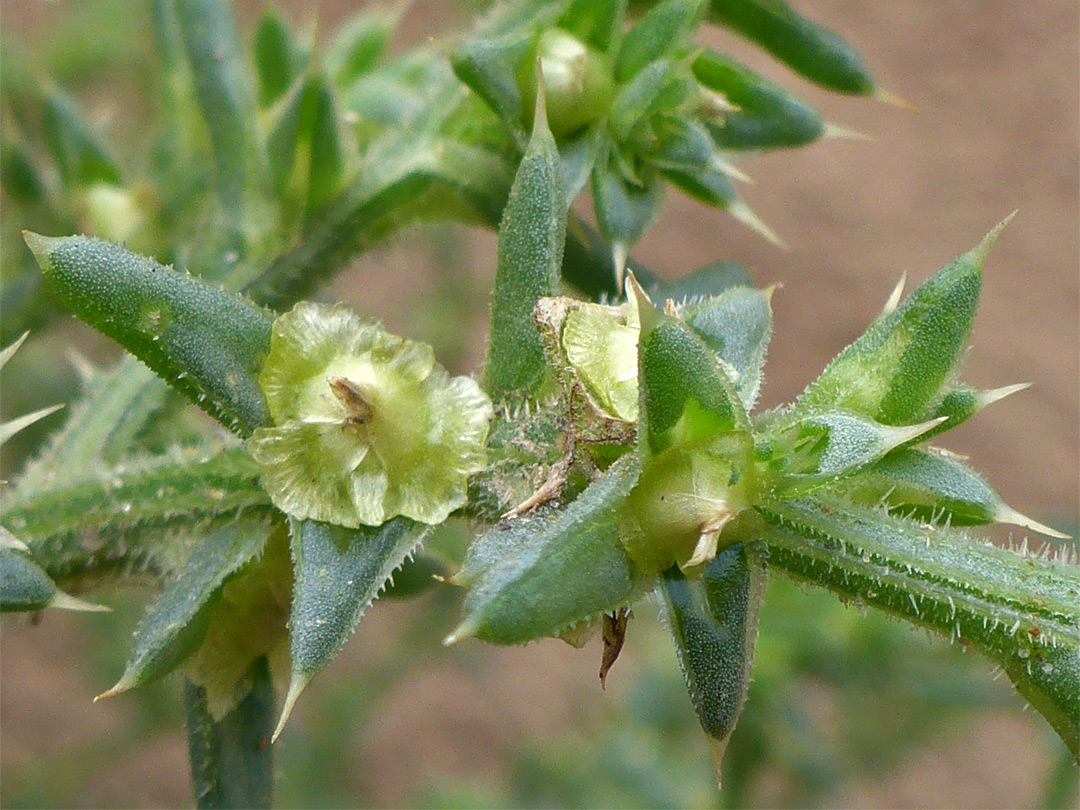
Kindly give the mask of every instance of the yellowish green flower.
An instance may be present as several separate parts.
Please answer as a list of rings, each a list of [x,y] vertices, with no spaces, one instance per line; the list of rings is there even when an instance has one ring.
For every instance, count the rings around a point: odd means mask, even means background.
[[[265,486],[276,506],[291,515],[348,526],[379,525],[398,514],[425,523],[438,524],[466,502],[466,477],[485,466],[485,445],[493,406],[473,379],[451,376],[435,362],[432,347],[387,333],[378,322],[364,319],[346,306],[303,303],[275,321],[270,352],[259,379],[275,426],[256,429],[248,444],[261,468]]]

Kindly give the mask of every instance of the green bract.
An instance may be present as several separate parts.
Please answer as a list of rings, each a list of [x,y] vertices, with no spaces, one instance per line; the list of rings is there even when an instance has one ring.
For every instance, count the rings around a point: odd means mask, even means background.
[[[438,523],[466,502],[466,476],[485,466],[484,448],[493,406],[471,377],[452,377],[435,362],[431,347],[386,333],[379,323],[363,319],[346,306],[303,303],[275,321],[270,350],[260,379],[275,426],[257,429],[247,445],[263,472],[264,483],[275,505],[290,515],[354,527],[379,525],[399,514],[424,523]]]

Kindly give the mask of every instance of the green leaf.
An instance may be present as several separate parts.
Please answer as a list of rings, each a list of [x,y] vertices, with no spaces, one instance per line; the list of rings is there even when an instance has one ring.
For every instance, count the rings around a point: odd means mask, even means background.
[[[650,63],[640,70],[630,82],[620,86],[611,107],[609,125],[614,138],[620,143],[628,140],[636,127],[655,112],[674,110],[685,101],[691,90],[691,77],[678,63],[667,59],[661,59]]]
[[[844,492],[855,501],[867,505],[885,505],[892,511],[907,515],[925,523],[942,523],[961,526],[997,522],[1019,525],[1060,539],[1063,535],[1021,514],[1007,505],[993,489],[985,478],[965,464],[961,457],[947,451],[931,447],[898,449],[845,483]]]
[[[635,267],[630,267],[639,282],[652,299],[659,301],[673,300],[678,306],[691,299],[719,296],[732,288],[741,287],[753,287],[754,281],[750,272],[744,265],[731,261],[716,261],[674,279],[646,281]],[[699,329],[694,327],[709,344],[710,336],[714,338],[711,327]],[[749,334],[758,332],[749,323],[760,323],[760,321],[749,321],[745,327]],[[758,293],[766,298],[766,304],[768,291]]]
[[[572,0],[557,22],[559,27],[571,33],[591,47],[607,53],[621,33],[621,27],[626,14],[627,0]]]
[[[651,176],[646,176],[640,184],[627,180],[619,169],[607,160],[601,159],[592,174],[592,190],[594,210],[601,234],[620,251],[626,251],[637,242],[658,214],[662,198],[662,186]]]
[[[489,392],[505,395],[511,393],[526,395],[534,393],[543,381],[546,367],[541,339],[532,321],[533,310],[538,298],[556,295],[566,234],[567,200],[560,157],[545,118],[543,93],[538,96],[536,120],[531,138],[514,180],[499,229],[495,286],[493,299],[491,332],[485,380]]]
[[[270,418],[256,377],[269,347],[272,320],[267,312],[238,297],[216,289],[112,243],[81,236],[51,238],[29,233],[24,235],[43,271],[66,303],[80,318],[114,339],[148,365],[159,376],[232,431],[243,437]]]
[[[661,58],[681,45],[681,41],[690,35],[698,25],[707,5],[706,0],[666,0],[652,6],[622,37],[616,62],[616,78],[620,85],[630,81],[649,63]]]
[[[274,526],[266,518],[248,517],[234,521],[230,520],[210,529],[199,541],[193,541],[189,560],[167,584],[164,590],[147,609],[135,633],[135,642],[122,675],[115,685],[96,699],[110,697],[161,678],[175,669],[202,643],[208,629],[212,612],[220,598],[223,585],[232,574],[260,553]]]
[[[884,424],[905,425],[919,417],[955,372],[966,348],[980,293],[984,260],[996,238],[1007,223],[1007,218],[987,235],[977,247],[945,266],[921,285],[896,308],[873,323],[863,335],[840,353],[796,401],[795,410],[803,413],[819,407],[845,408],[863,413]]]
[[[375,6],[362,8],[340,26],[326,50],[323,60],[324,68],[332,81],[342,87],[350,85],[358,78],[370,71],[382,57],[408,3],[398,2],[386,7]]]
[[[771,289],[762,291],[739,285],[701,301],[690,302],[679,311],[687,324],[734,373],[735,388],[744,407],[748,411],[753,407],[760,389],[766,352],[772,332]],[[747,272],[739,264],[733,268],[722,266],[715,271],[726,270],[730,274]]]
[[[298,81],[271,112],[272,120],[267,138],[268,171],[273,191],[281,198],[285,195],[293,175],[301,141],[310,137],[314,79],[306,76],[302,81]]]
[[[267,658],[261,658],[251,667],[249,691],[224,718],[215,719],[208,706],[204,689],[189,682],[185,683],[184,696],[192,786],[196,807],[202,810],[226,810],[230,808],[270,808],[272,801],[273,777],[273,756],[269,738],[274,716],[274,689]]]
[[[874,607],[964,643],[1000,664],[1023,696],[1044,715],[1074,753],[1080,752],[1080,615],[1080,568],[1065,555],[1050,557],[996,547],[951,528],[922,526],[910,520],[889,516],[879,509],[853,506],[842,501],[819,498],[757,505],[765,525],[747,527],[746,538],[763,540],[768,548],[770,566],[799,579],[827,587],[845,599]]]
[[[371,603],[386,584],[393,573],[421,542],[426,526],[398,517],[380,527],[351,529],[310,520],[291,522],[292,547],[295,569],[295,582],[290,624],[291,682],[274,738],[279,735],[298,697],[313,677],[334,659]]]
[[[471,587],[464,604],[465,618],[447,639],[446,644],[471,636],[498,644],[518,644],[558,633],[627,604],[638,586],[638,576],[618,537],[619,512],[623,501],[638,477],[639,469],[637,458],[632,453],[619,460],[562,511],[545,510],[497,525],[475,541],[456,580]]]
[[[899,427],[883,425],[858,413],[837,410],[807,413],[797,413],[769,427],[765,434],[765,441],[774,454],[770,464],[777,497],[791,498],[796,493],[804,493],[856,473],[881,459],[891,450],[913,440],[935,426],[937,421]]]
[[[833,32],[812,22],[791,9],[785,0],[710,0],[710,17],[713,22],[729,28],[757,44],[810,81],[837,92],[865,95],[875,93],[875,83],[865,62],[853,47]]]
[[[313,101],[310,152],[308,167],[308,183],[307,206],[309,217],[323,205],[339,188],[344,177],[345,161],[344,150],[335,99],[331,87],[324,81],[317,81],[313,89]]]
[[[212,143],[219,199],[229,227],[235,229],[242,227],[247,191],[257,187],[260,164],[253,127],[255,105],[247,67],[240,43],[232,4],[226,0],[175,0],[176,15],[193,79],[196,96]]]
[[[274,11],[266,11],[257,24],[254,41],[254,61],[258,83],[259,106],[263,108],[268,107],[284,95],[304,67],[305,58],[296,44],[287,24],[280,14]]]
[[[47,188],[39,170],[21,144],[13,138],[6,136],[0,144],[0,185],[11,199],[25,205],[43,205],[47,203]]]
[[[950,429],[972,418],[984,408],[1006,397],[1027,389],[1031,385],[1026,383],[1011,385],[995,389],[981,390],[963,384],[955,383],[945,387],[943,396],[929,407],[925,414],[925,418],[936,418],[945,417],[945,421],[922,437],[925,440]]]
[[[563,264],[561,269],[563,280],[596,301],[603,296],[616,297],[622,295],[621,279],[626,269],[633,272],[641,284],[651,293],[662,281],[655,273],[628,257],[625,260],[625,268],[618,262],[612,244],[596,230],[587,224],[572,209],[569,214]]]
[[[82,119],[72,100],[60,88],[52,87],[45,93],[43,116],[44,135],[65,187],[69,189],[101,182],[116,184],[120,183],[120,173],[104,146],[96,137]]]
[[[722,149],[755,149],[800,146],[818,139],[825,133],[825,123],[814,109],[784,89],[722,54],[707,48],[692,62],[692,70],[703,86],[722,95],[726,101],[737,106],[738,110],[728,110],[707,119],[710,133],[716,146]]]
[[[668,447],[729,431],[748,429],[748,418],[735,391],[734,382],[720,364],[715,354],[695,332],[682,320],[657,310],[636,284],[631,284],[640,314],[641,332],[639,342],[639,442],[651,453],[657,453]]]
[[[265,306],[284,308],[314,291],[353,256],[404,225],[426,218],[457,221],[493,223],[498,220],[512,177],[504,155],[436,136],[402,138],[400,133],[392,131],[369,149],[359,176],[310,223],[300,243],[284,251],[249,281],[248,293]]]
[[[15,483],[18,492],[24,493],[89,479],[96,476],[102,464],[112,465],[129,455],[138,435],[164,403],[168,389],[150,370],[131,355],[127,355],[109,370],[100,371],[89,368],[82,397],[72,406],[62,429],[52,434],[43,448],[26,466]]]
[[[51,607],[79,611],[108,611],[109,608],[83,601],[60,591],[46,573],[23,553],[4,546],[0,551],[0,613],[13,612],[36,611]],[[10,533],[3,529],[4,537],[11,537]]]
[[[692,702],[702,727],[712,742],[718,776],[722,756],[742,709],[749,686],[757,633],[757,616],[766,578],[763,558],[753,545],[739,543],[720,552],[705,568],[699,580],[687,580],[677,567],[665,571],[657,590],[664,619],[671,632]]]

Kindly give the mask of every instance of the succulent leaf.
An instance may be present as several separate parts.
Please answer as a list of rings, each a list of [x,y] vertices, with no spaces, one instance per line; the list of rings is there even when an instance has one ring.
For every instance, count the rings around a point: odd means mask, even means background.
[[[753,546],[739,543],[724,550],[705,566],[700,579],[688,581],[677,567],[665,571],[657,589],[663,617],[671,632],[693,705],[703,729],[712,742],[718,777],[723,754],[742,709],[749,686],[757,633],[757,616],[765,581],[765,568],[761,553]]]
[[[313,677],[334,659],[372,602],[386,585],[392,574],[415,549],[422,539],[426,527],[403,518],[397,518],[381,526],[352,529],[311,520],[291,522],[292,551],[296,573],[290,622],[291,681],[274,737],[279,735],[300,694]]]
[[[531,138],[516,175],[500,224],[488,365],[485,374],[487,388],[497,395],[534,393],[543,381],[546,367],[541,339],[532,322],[532,313],[538,299],[556,294],[566,233],[567,198],[559,154],[545,119],[543,93],[537,97],[537,114]]]
[[[840,407],[863,413],[884,424],[897,425],[908,424],[919,416],[953,375],[966,347],[980,292],[983,264],[991,246],[1009,219],[990,232],[978,246],[947,265],[922,284],[893,311],[875,321],[863,335],[841,352],[799,398],[795,405],[796,411],[805,412],[818,407]]]
[[[619,508],[638,476],[639,466],[633,453],[617,462],[562,511],[544,511],[508,521],[492,528],[473,543],[457,580],[471,587],[464,604],[465,618],[446,640],[447,644],[470,636],[500,644],[518,644],[558,633],[626,604],[638,588],[638,575],[618,537]]]
[[[46,277],[53,283],[58,293],[79,317],[128,349],[173,387],[238,435],[244,436],[269,419],[266,403],[256,378],[269,345],[271,321],[268,313],[244,300],[109,242],[82,236],[50,238],[27,232],[24,236]]]
[[[925,523],[945,523],[953,525],[977,525],[997,522],[1019,525],[1052,537],[1063,538],[1062,534],[1024,516],[1007,505],[984,477],[964,463],[961,457],[947,451],[931,447],[913,447],[896,450],[847,482],[843,490],[856,502],[868,505],[885,505],[892,511],[907,515]]]
[[[220,598],[224,582],[240,568],[260,553],[274,526],[265,519],[249,517],[227,522],[206,532],[205,536],[193,544],[189,561],[167,585],[164,590],[148,608],[135,633],[135,643],[119,682],[97,699],[112,696],[160,678],[172,671],[197,649],[206,635],[213,610]]]

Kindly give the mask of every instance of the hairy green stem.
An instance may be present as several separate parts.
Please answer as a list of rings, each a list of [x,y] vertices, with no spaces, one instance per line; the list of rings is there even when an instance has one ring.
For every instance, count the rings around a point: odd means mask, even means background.
[[[55,581],[94,580],[141,568],[154,572],[168,567],[169,539],[199,534],[199,528],[219,519],[230,519],[244,510],[271,508],[268,497],[259,484],[257,468],[246,452],[238,448],[201,458],[185,451],[127,468],[119,466],[90,480],[26,494],[17,492],[6,498],[0,511],[0,521],[31,547],[34,559]]]
[[[759,505],[763,523],[754,529],[769,549],[769,564],[795,578],[826,587],[845,599],[880,609],[950,638],[991,658],[1005,671],[1021,694],[1045,716],[1076,756],[1080,742],[1080,571],[1063,553],[1055,557],[996,547],[947,527],[925,527],[875,509],[854,507],[839,501],[805,500]]]

